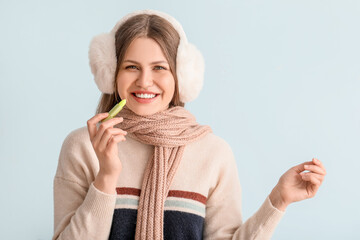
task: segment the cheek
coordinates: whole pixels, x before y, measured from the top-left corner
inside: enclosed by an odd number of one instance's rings
[[[161,88],[165,91],[167,96],[169,96],[170,95],[172,99],[173,94],[174,96],[175,86],[175,80],[172,75],[173,74],[167,74],[169,75],[165,75],[160,78],[159,79],[159,83]]]
[[[119,73],[117,77],[117,87],[119,95],[123,98],[127,96],[122,96],[126,94],[128,88],[130,87],[131,83],[131,78],[125,74],[123,74]]]

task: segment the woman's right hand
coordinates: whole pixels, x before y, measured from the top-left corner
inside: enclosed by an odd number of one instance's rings
[[[101,113],[96,115],[92,118],[87,121],[87,125],[90,138],[91,142],[99,161],[100,168],[98,174],[95,179],[94,183],[95,187],[102,191],[110,194],[114,193],[116,187],[116,183],[122,169],[122,165],[118,155],[118,149],[117,144],[122,141],[126,141],[125,136],[127,132],[123,130],[118,128],[114,128],[113,126],[123,121],[123,118],[116,117],[105,122],[100,124],[99,128],[97,128],[97,124],[100,120],[105,119],[108,115],[107,111],[106,113]]]

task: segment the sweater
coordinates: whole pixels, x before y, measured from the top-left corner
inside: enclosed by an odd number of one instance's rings
[[[252,217],[246,221],[242,222],[241,199],[241,190],[236,163],[230,146],[222,139],[210,132],[205,137],[186,145],[182,159],[175,175],[165,202],[164,211],[164,239],[215,239],[262,240],[269,239],[284,213],[273,206],[268,197]],[[52,239],[102,240],[109,239],[134,239],[136,226],[137,210],[141,188],[142,179],[146,164],[155,147],[139,142],[127,135],[126,141],[118,143],[119,157],[122,163],[122,171],[118,179],[116,190],[117,194],[112,195],[102,192],[94,187],[93,182],[99,170],[99,163],[88,134],[87,127],[82,127],[71,132],[65,139],[62,145],[58,161],[58,165],[54,179],[54,234]]]

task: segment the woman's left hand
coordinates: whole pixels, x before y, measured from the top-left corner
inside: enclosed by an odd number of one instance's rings
[[[319,188],[323,181],[326,174],[326,171],[322,163],[317,159],[313,158],[311,162],[305,162],[293,167],[283,174],[280,178],[278,184],[274,188],[269,196],[270,200],[274,206],[280,210],[284,211],[289,204],[298,201],[314,197]]]

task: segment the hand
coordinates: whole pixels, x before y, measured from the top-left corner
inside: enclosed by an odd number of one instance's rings
[[[108,115],[108,113],[101,113],[96,115],[92,118],[87,121],[87,125],[90,138],[93,147],[98,158],[99,162],[100,169],[98,175],[95,180],[95,184],[99,186],[99,190],[109,190],[112,188],[104,186],[107,182],[111,181],[112,185],[116,185],[116,181],[122,169],[122,165],[118,155],[118,148],[117,146],[118,142],[125,141],[126,132],[118,128],[114,128],[113,126],[123,121],[123,118],[116,117],[105,122],[100,124],[99,128],[97,130],[97,124],[100,120],[105,119]]]
[[[322,163],[317,159],[313,158],[311,162],[305,162],[293,167],[283,174],[280,178],[278,183],[272,191],[269,196],[272,203],[275,207],[281,210],[285,210],[287,206],[291,203],[314,197],[319,188],[323,181],[326,174],[326,171]],[[303,172],[307,170],[309,172]]]

